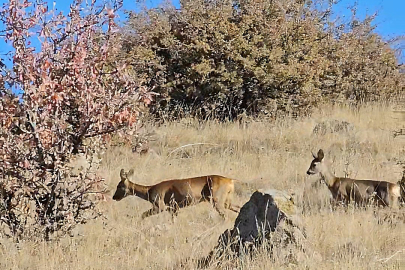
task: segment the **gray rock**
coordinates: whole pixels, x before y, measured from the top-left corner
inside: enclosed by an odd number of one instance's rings
[[[328,133],[349,133],[355,131],[355,129],[354,125],[348,122],[332,119],[331,120],[327,120],[319,123],[315,126],[313,130],[313,134],[320,135],[325,135]]]
[[[233,229],[227,230],[219,237],[217,246],[211,252],[208,257],[200,261],[200,265],[205,266],[215,262],[219,263],[224,260],[233,260],[238,257],[246,255],[252,256],[256,250],[264,250],[269,252],[269,256],[284,256],[289,262],[296,262],[300,260],[305,256],[306,246],[306,235],[296,207],[292,198],[287,192],[271,189],[264,191],[259,191],[254,192],[247,203],[242,207],[238,216],[235,221]]]

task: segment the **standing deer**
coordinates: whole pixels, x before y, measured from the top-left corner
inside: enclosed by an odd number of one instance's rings
[[[153,207],[142,214],[142,219],[166,210],[173,214],[177,213],[178,209],[204,201],[210,201],[221,216],[225,219],[224,209],[229,209],[235,212],[239,211],[240,207],[231,204],[234,191],[234,180],[224,177],[216,175],[212,175],[183,179],[167,180],[154,185],[146,186],[141,185],[131,182],[130,178],[135,172],[131,169],[128,173],[121,169],[120,174],[121,180],[117,186],[113,199],[118,201],[129,195],[134,195],[139,197],[152,203]]]
[[[319,149],[316,157],[313,153],[313,159],[307,172],[308,176],[319,173],[322,179],[326,184],[332,194],[333,199],[337,202],[342,202],[346,205],[353,200],[357,205],[366,205],[374,199],[374,203],[379,206],[399,207],[399,199],[401,195],[400,190],[400,186],[397,184],[384,181],[370,180],[359,180],[347,178],[342,178],[334,176],[325,160],[323,150]]]

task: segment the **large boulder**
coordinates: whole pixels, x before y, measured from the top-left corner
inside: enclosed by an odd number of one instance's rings
[[[208,257],[200,261],[201,266],[206,266],[215,262],[220,263],[225,260],[232,261],[237,257],[247,255],[252,256],[256,250],[264,250],[269,252],[269,256],[283,256],[290,262],[296,262],[302,259],[305,254],[307,248],[305,232],[292,197],[287,192],[272,189],[264,191],[259,190],[254,192],[247,203],[242,207],[238,216],[235,221],[234,226],[231,230],[227,230],[219,237],[217,246],[211,252]]]
[[[355,127],[351,123],[344,121],[332,119],[330,119],[321,122],[317,124],[316,125],[313,130],[313,134],[319,135],[323,136],[329,133],[340,133],[347,134],[351,133],[355,131]]]

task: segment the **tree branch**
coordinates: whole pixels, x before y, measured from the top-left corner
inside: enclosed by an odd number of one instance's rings
[[[123,124],[121,125],[117,126],[119,127],[114,127],[109,129],[85,135],[84,138],[89,138],[101,135],[109,134],[117,131],[127,126]]]

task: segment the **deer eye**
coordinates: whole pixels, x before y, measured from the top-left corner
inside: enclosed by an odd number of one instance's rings
[[[314,168],[319,164],[316,162],[314,163],[313,163],[312,167]]]

